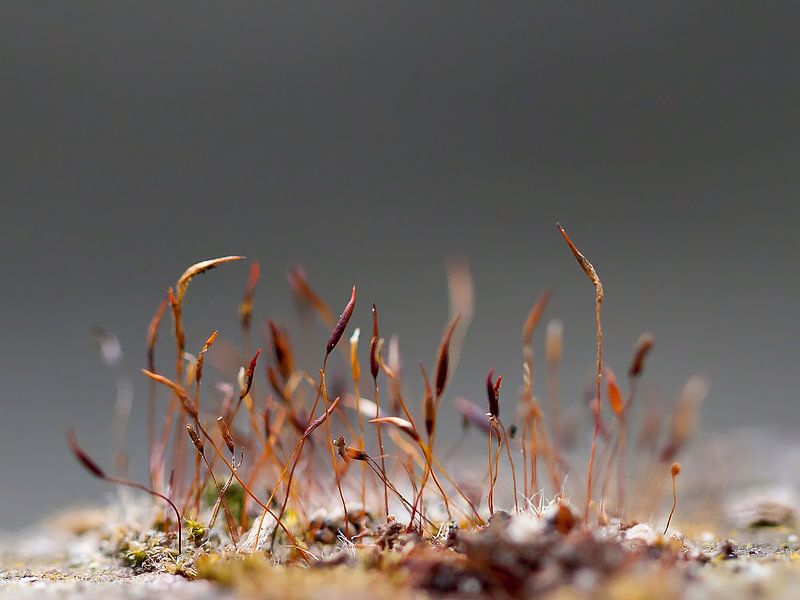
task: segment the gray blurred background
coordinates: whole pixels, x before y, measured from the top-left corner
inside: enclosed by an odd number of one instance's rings
[[[313,285],[338,312],[356,283],[360,301],[352,324],[369,329],[369,303],[379,303],[383,334],[397,332],[408,371],[420,360],[431,365],[448,311],[444,258],[468,257],[476,284],[476,314],[451,391],[483,402],[482,381],[489,366],[505,374],[509,401],[521,378],[520,327],[536,295],[546,286],[554,290],[547,316],[565,321],[564,404],[581,407],[594,362],[593,291],[554,229],[558,219],[595,265],[606,286],[605,322],[608,361],[622,376],[639,333],[649,329],[658,340],[647,375],[649,393],[668,406],[689,375],[703,373],[712,384],[702,423],[711,431],[752,424],[792,431],[798,424],[798,242],[800,178],[800,6],[795,3],[439,3],[54,2],[0,4],[0,215],[0,476],[0,529],[15,529],[57,507],[100,498],[109,488],[90,479],[65,451],[63,431],[73,425],[89,451],[109,465],[115,375],[102,365],[88,333],[97,324],[118,334],[136,391],[128,444],[134,477],[145,478],[145,385],[137,370],[144,365],[145,328],[158,302],[187,264],[232,252],[261,261],[264,277],[256,297],[256,325],[269,316],[294,327],[296,318],[284,275],[289,265],[304,264]],[[248,266],[234,263],[194,281],[187,297],[188,349],[196,351],[213,327],[232,342],[240,341],[236,312]],[[307,366],[316,369],[327,333],[318,326]],[[158,348],[160,366],[167,369],[172,356],[167,326]]]

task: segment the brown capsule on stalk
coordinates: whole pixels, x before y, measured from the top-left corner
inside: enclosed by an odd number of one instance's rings
[[[465,422],[471,424],[485,433],[489,433],[490,429],[486,416],[486,412],[473,402],[463,397],[457,397],[454,401],[454,405],[456,409],[462,416]]]
[[[422,364],[420,364],[420,368],[425,388],[423,404],[424,411],[424,420],[426,432],[429,438],[432,436],[435,426],[436,418],[436,406],[431,389],[427,374]]]
[[[327,343],[326,350],[326,355],[329,355],[333,350],[341,338],[348,324],[354,310],[356,299],[356,287],[353,286],[350,299],[345,306],[335,326],[332,331]]]
[[[185,411],[192,417],[197,419],[198,415],[197,409],[185,390],[179,385],[167,378],[156,373],[151,372],[142,368],[142,372],[151,379],[172,389],[178,397]]]
[[[379,355],[380,350],[379,343],[380,336],[379,338],[378,316],[376,306],[373,302],[372,309],[373,329],[370,347],[370,369],[373,379],[376,380],[379,372]]]
[[[247,369],[245,372],[245,384],[240,394],[240,399],[242,399],[248,395],[252,386],[253,378],[257,362],[259,357],[263,350],[259,348],[251,360]]]
[[[308,304],[314,309],[325,324],[331,327],[334,323],[334,316],[330,309],[327,305],[311,288],[306,277],[305,271],[300,267],[293,267],[287,272],[287,276],[290,286],[297,297],[304,302]]]
[[[496,419],[499,415],[499,393],[502,377],[503,376],[499,376],[496,382],[492,382],[494,370],[490,369],[486,381],[489,411],[489,415]]]
[[[202,379],[204,360],[205,355],[214,343],[218,335],[218,331],[213,331],[205,343],[198,355],[195,368],[195,380],[199,386]]]
[[[67,430],[67,443],[69,448],[82,465],[91,473],[95,476],[101,479],[106,479],[107,477],[104,471],[79,447],[73,430]]]
[[[353,447],[345,447],[345,456],[347,460],[366,461],[368,457],[366,453],[363,451]]]
[[[345,452],[346,446],[346,442],[344,436],[340,436],[340,437],[332,441],[333,445],[337,448],[337,453],[347,462],[346,454]]]
[[[553,525],[557,531],[563,535],[567,534],[575,527],[577,520],[575,516],[566,504],[562,501],[558,503],[557,508],[551,518]]]
[[[218,426],[223,439],[230,453],[234,455],[235,446],[233,437],[229,427],[227,423],[224,418],[220,416],[217,419]]]
[[[195,429],[190,423],[186,425],[187,432],[193,444],[201,456],[204,455],[204,445],[202,440]]]
[[[347,446],[344,437],[342,435],[332,443],[337,447],[338,454],[347,462],[352,460],[367,461],[369,457],[364,451],[356,448]]]
[[[646,357],[652,349],[654,344],[654,339],[652,335],[648,333],[643,333],[637,341],[634,351],[634,355],[628,372],[629,377],[634,378],[640,376],[643,370]]]
[[[155,370],[154,352],[158,334],[159,326],[167,305],[167,299],[163,299],[150,322],[147,332],[147,361],[148,367],[151,371]]]
[[[284,390],[277,378],[277,374],[271,366],[267,366],[267,376],[270,383],[274,390],[278,396],[284,403],[288,403],[288,399]]]
[[[185,332],[182,325],[181,313],[182,311],[181,305],[171,286],[168,290],[168,298],[173,318],[174,326],[174,334],[178,347],[182,349],[185,348]]]
[[[294,370],[293,356],[292,351],[285,333],[279,329],[273,321],[269,320],[268,324],[271,334],[275,359],[277,365],[284,380],[288,380],[291,376]]]
[[[194,277],[214,268],[219,265],[225,263],[244,259],[244,256],[227,256],[213,259],[211,259],[199,262],[188,267],[178,280],[176,287],[177,291],[177,298],[178,304],[182,303],[187,288],[190,282]]]
[[[245,331],[249,331],[253,308],[253,300],[256,287],[260,277],[260,264],[255,260],[250,266],[247,283],[243,297],[239,307],[239,311],[241,327]]]
[[[419,442],[421,438],[420,438],[419,434],[412,423],[404,418],[390,416],[388,417],[381,417],[369,420],[369,422],[373,424],[389,424],[398,428],[415,441]]]
[[[603,301],[604,296],[602,283],[595,269],[591,263],[577,248],[561,225],[557,223],[557,227],[560,233],[572,252],[577,261],[587,277],[595,287],[596,295],[596,303],[599,304]]]
[[[325,421],[334,411],[337,407],[340,401],[340,397],[336,397],[325,412],[314,420],[308,427],[303,434],[301,438],[302,440],[310,436],[318,427],[322,425]]]
[[[673,459],[681,449],[679,443],[671,439],[663,448],[660,454],[659,459],[663,462],[667,462]]]
[[[437,362],[435,376],[435,388],[437,401],[441,397],[446,386],[449,366],[449,348],[452,337],[461,315],[456,315],[446,329],[440,344],[437,355]]]
[[[613,372],[610,368],[605,368],[607,391],[609,404],[614,414],[618,417],[622,415],[624,408],[624,401],[615,376]]]
[[[184,409],[186,413],[194,418],[198,418],[198,413],[197,409],[194,405],[190,400],[188,396],[184,395],[180,395],[179,398]]]
[[[532,342],[533,333],[546,307],[549,300],[550,294],[550,290],[544,290],[537,298],[528,315],[523,326],[522,340],[524,346],[529,346]]]
[[[681,465],[677,462],[673,462],[670,471],[672,482],[672,491],[673,501],[672,505],[663,534],[666,535],[669,529],[670,524],[675,512],[677,504],[677,498],[676,479],[681,470]]]
[[[696,429],[699,409],[701,404],[708,392],[708,388],[704,379],[694,375],[684,386],[676,407],[673,418],[670,439],[661,454],[661,460],[666,463],[673,458],[682,448]]]
[[[373,379],[377,379],[379,371],[379,360],[378,356],[379,348],[379,342],[378,338],[372,338],[370,348],[370,369]]]

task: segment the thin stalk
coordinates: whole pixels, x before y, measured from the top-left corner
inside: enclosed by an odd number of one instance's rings
[[[676,482],[677,475],[680,473],[681,468],[679,463],[676,462],[672,464],[670,472],[672,481],[672,490],[673,502],[672,506],[664,531],[664,535],[666,535],[676,508],[677,503]]]
[[[326,355],[320,375],[322,394],[326,411],[325,426],[326,437],[329,446],[331,457],[331,463],[338,491],[344,512],[345,530],[345,536],[349,539],[349,515],[341,484],[341,480],[336,459],[336,452],[330,435],[329,420],[330,422],[329,401],[325,376],[325,369],[328,355]]]
[[[577,248],[562,227],[557,224],[560,233],[587,277],[592,283],[595,289],[595,309],[597,352],[596,389],[596,395],[597,409],[595,415],[595,425],[591,452],[587,468],[587,494],[584,515],[584,526],[588,523],[589,510],[592,499],[592,492],[593,470],[597,444],[601,422],[600,418],[603,348],[603,338],[601,320],[601,308],[604,296],[602,283],[593,266]]]

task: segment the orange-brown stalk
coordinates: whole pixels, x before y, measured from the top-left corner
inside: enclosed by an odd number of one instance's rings
[[[501,446],[505,443],[507,456],[512,475],[513,493],[514,498],[515,512],[519,512],[515,468],[510,451],[510,439],[499,417],[499,400],[502,376],[498,376],[497,380],[493,384],[492,379],[494,370],[492,368],[487,375],[487,391],[489,411],[487,415],[490,426],[489,439],[490,485],[489,496],[490,512],[493,512],[494,486],[497,480],[499,472],[499,457]],[[494,467],[491,466],[491,441],[493,432],[497,437],[498,447],[494,462]]]
[[[307,428],[298,440],[292,453],[285,465],[274,487],[266,504],[270,505],[287,474],[289,475],[286,485],[286,492],[278,518],[281,520],[285,512],[289,497],[294,474],[300,458],[301,453],[306,441],[310,438],[311,434],[326,421],[331,413],[337,408],[339,401],[339,396],[334,400],[327,409],[320,417],[313,419],[316,407],[321,396],[321,390],[319,390],[312,409]],[[258,545],[258,541],[263,521],[268,511],[266,509],[262,515],[255,542],[256,548]],[[272,544],[274,542],[276,530],[273,530],[272,539]]]
[[[217,337],[218,331],[213,331],[198,354],[193,371],[193,376],[195,387],[195,393],[194,400],[195,410],[199,412],[200,398],[200,388],[202,380],[205,355],[213,344]],[[191,484],[186,492],[186,499],[183,508],[185,513],[188,508],[193,497],[195,505],[199,505],[200,492],[194,493],[197,490],[202,490],[206,481],[200,482],[200,469],[201,455],[199,452],[195,457],[195,473]]]
[[[171,295],[170,301],[172,305],[175,329],[176,345],[176,380],[180,381],[182,377],[182,364],[185,347],[185,332],[182,323],[183,302],[189,285],[193,278],[225,263],[244,259],[244,256],[226,256],[199,262],[189,266],[179,278],[176,284],[174,295]]]
[[[378,316],[376,306],[373,302],[372,308],[373,328],[370,346],[370,370],[373,380],[374,387],[375,419],[380,418],[380,405],[378,381],[377,379],[380,371],[381,356],[380,352],[382,343],[379,334]],[[380,423],[376,427],[376,432],[381,464],[381,470],[385,475],[385,456]],[[388,486],[384,480],[384,506],[385,512],[384,514],[387,518],[389,514],[388,503]]]
[[[576,260],[595,289],[595,308],[597,351],[596,392],[596,398],[595,425],[590,456],[587,467],[587,494],[584,515],[584,525],[588,522],[589,510],[592,499],[592,485],[593,471],[598,437],[601,427],[600,401],[601,397],[603,346],[603,339],[601,321],[601,306],[604,298],[603,287],[594,267],[585,256],[581,253],[561,226],[557,224],[560,233],[572,252]]]
[[[395,417],[384,417],[371,420],[373,424],[381,423],[393,425],[397,430],[389,430],[389,435],[395,443],[410,459],[418,464],[423,470],[425,466],[425,448],[418,433],[410,422],[404,419]],[[444,493],[436,477],[437,469],[445,479],[465,502],[474,515],[470,518],[476,525],[483,526],[484,522],[473,502],[458,485],[439,460],[433,454],[432,463],[436,470],[432,470],[431,474],[441,493]],[[413,444],[405,441],[399,432],[403,433],[412,440]],[[484,423],[488,426],[485,413],[481,412],[481,417]],[[416,483],[411,473],[408,474],[416,490]],[[462,514],[466,516],[465,512],[453,505]]]
[[[344,533],[345,537],[349,538],[349,515],[341,484],[341,478],[336,458],[336,453],[334,447],[332,438],[330,436],[330,419],[328,411],[330,404],[326,387],[324,365],[320,372],[320,376],[323,400],[326,411],[325,426],[326,439],[328,443],[331,454],[331,464],[334,474],[335,481],[342,505],[344,514],[345,529]]]
[[[183,380],[183,366],[186,338],[182,320],[183,304],[188,287],[193,278],[225,263],[245,259],[241,256],[227,256],[199,262],[189,266],[178,279],[174,291],[171,287],[168,293],[173,318],[176,347],[175,380],[179,382]],[[184,445],[179,442],[184,424],[184,417],[182,412],[179,416],[175,431],[174,444],[173,469],[180,472],[184,453]],[[165,424],[166,435],[168,436],[171,414],[175,410],[177,403],[174,398],[168,411],[168,418]],[[167,440],[163,439],[163,445],[166,449]]]
[[[351,375],[353,380],[353,384],[358,416],[359,445],[363,448],[365,443],[364,438],[364,421],[363,414],[360,408],[361,399],[359,390],[360,376],[360,368],[358,360],[358,343],[360,334],[360,330],[356,329],[350,339],[350,357]],[[363,520],[366,515],[366,463],[362,463],[362,470],[361,493],[362,515]]]
[[[525,492],[526,499],[538,489],[538,425],[537,418],[541,411],[533,395],[534,373],[534,358],[533,335],[549,300],[550,292],[546,290],[539,295],[529,312],[523,325],[522,338],[524,365],[523,411],[524,415],[522,436],[521,440],[524,470]],[[527,432],[530,428],[531,440],[530,460],[531,464],[531,488],[528,487],[527,460]]]
[[[396,488],[387,477],[378,464],[363,450],[347,446],[344,437],[341,436],[333,442],[337,449],[337,453],[345,462],[349,462],[353,460],[365,462],[386,485],[390,489],[392,490],[408,511],[412,512],[413,508],[411,504]],[[422,515],[421,516],[430,526],[434,525]],[[413,476],[410,480],[414,483]],[[413,523],[413,516],[410,521]]]
[[[428,378],[424,366],[420,363],[419,367],[424,384],[423,410],[425,427],[427,438],[427,446],[424,451],[425,465],[423,476],[420,484],[418,493],[415,499],[409,526],[413,523],[414,517],[414,512],[419,505],[420,515],[422,515],[424,509],[423,504],[423,495],[426,483],[431,471],[431,457],[433,449],[433,445],[436,417],[436,405]],[[447,504],[446,495],[442,496]]]
[[[247,367],[244,371],[243,376],[240,382],[240,391],[237,405],[230,417],[230,424],[234,421],[242,402],[244,401],[253,419],[255,418],[252,399],[249,397],[253,384],[256,366],[262,351],[260,347],[251,359]],[[259,428],[255,427],[256,431]]]
[[[150,475],[150,488],[160,488],[164,484],[159,479],[155,469],[156,443],[156,410],[155,405],[156,397],[156,383],[151,381],[148,387],[147,423]],[[159,326],[164,314],[167,304],[167,299],[163,298],[150,322],[147,331],[147,360],[148,370],[156,373],[155,358],[155,348],[158,336]]]
[[[510,449],[510,439],[509,435],[501,421],[498,418],[497,422],[500,428],[505,445],[507,457],[511,471],[512,477],[512,487],[514,498],[515,512],[519,512],[517,485],[514,461],[513,460]]]
[[[392,408],[394,413],[401,409],[406,419],[399,418],[399,421],[406,421],[414,432],[415,440],[421,448],[423,443],[415,424],[414,418],[404,400],[400,375],[400,360],[397,339],[395,335],[390,339],[389,356],[389,365],[381,361],[380,365],[388,379],[390,384],[390,389],[392,396]],[[414,479],[413,468],[409,475],[412,480],[416,495],[416,483]],[[378,419],[372,422],[380,423],[383,419]]]
[[[369,422],[378,426],[382,424],[391,425],[402,432],[418,446],[424,458],[421,465],[424,473],[427,472],[434,481],[442,497],[446,498],[446,494],[441,485],[433,468],[428,470],[428,465],[436,465],[455,489],[469,504],[469,500],[444,470],[442,466],[430,452],[428,446],[426,446],[414,422],[400,417],[386,416],[369,420]],[[414,491],[415,500],[411,517],[408,528],[410,531],[413,526],[413,520],[416,514],[418,504],[420,500],[419,491],[414,476],[414,471],[412,467],[408,472]],[[412,446],[405,446],[398,437],[393,440],[409,454],[415,453],[417,449]],[[470,503],[470,507],[480,520],[478,513]],[[449,514],[449,504],[447,504]]]
[[[326,347],[326,351],[320,372],[321,376],[314,403],[312,407],[306,432],[302,435],[274,487],[267,504],[270,504],[288,470],[289,476],[286,485],[286,492],[278,518],[282,520],[291,492],[291,487],[295,470],[300,460],[305,443],[312,431],[324,423],[326,428],[326,435],[331,452],[334,474],[345,514],[346,531],[345,536],[349,535],[349,522],[347,510],[342,491],[335,459],[336,454],[329,432],[329,419],[330,415],[338,404],[339,397],[332,403],[328,402],[325,380],[325,372],[328,358],[342,336],[352,315],[355,306],[356,290],[355,285],[352,290],[351,297],[340,316],[329,337]],[[315,411],[321,397],[325,400],[325,410],[321,418],[313,421]],[[261,527],[259,526],[256,539],[257,545]],[[275,539],[275,530],[273,530],[272,539],[272,545]],[[262,514],[261,523],[266,515]]]
[[[326,431],[326,437],[331,454],[331,462],[337,487],[343,507],[345,526],[345,536],[349,538],[349,517],[345,499],[343,494],[333,441],[330,436],[329,423],[330,419],[328,415],[329,401],[327,390],[325,370],[329,356],[343,335],[353,313],[356,302],[356,287],[353,286],[350,299],[346,304],[328,340],[326,347],[326,352],[320,372],[320,385],[326,411],[325,425]]]
[[[424,407],[424,418],[427,437],[427,446],[425,450],[426,464],[418,495],[415,501],[415,507],[419,504],[422,511],[423,494],[425,486],[429,477],[432,473],[431,463],[434,450],[436,417],[447,383],[450,366],[450,346],[453,335],[461,316],[456,314],[445,330],[437,352],[437,358],[435,376],[435,398],[431,392],[431,388],[424,368],[420,363],[420,368],[425,386]],[[448,498],[437,481],[449,520],[451,517],[451,513]]]
[[[210,443],[216,454],[241,486],[246,494],[250,497],[262,508],[275,519],[277,524],[288,536],[292,543],[296,544],[297,540],[291,532],[285,526],[279,517],[272,512],[268,505],[261,501],[238,473],[236,468],[226,458],[212,437],[200,421],[193,404],[186,391],[178,384],[163,376],[143,369],[143,373],[150,378],[170,388],[177,394],[179,401],[187,415],[191,417],[196,427]]]
[[[220,416],[217,419],[218,427],[222,438],[231,456],[231,463],[234,468],[238,468],[243,463],[244,453],[244,449],[242,448],[238,466],[236,465],[235,454],[235,443],[231,432],[224,417]],[[219,492],[214,506],[212,512],[208,527],[211,528],[216,520],[220,506],[224,499],[225,494],[234,479],[232,473],[226,482]],[[242,514],[246,509],[246,505],[243,501],[242,506]]]
[[[224,513],[226,518],[226,522],[234,547],[236,547],[238,540],[235,521],[230,513],[225,496],[225,489],[220,485],[215,476],[212,468],[205,454],[205,449],[202,440],[197,432],[191,424],[187,424],[187,432],[194,446],[205,465],[213,482],[215,487],[218,491],[218,498],[222,503]],[[197,492],[198,499],[205,486],[199,486]],[[213,525],[209,523],[209,528]]]
[[[681,467],[678,462],[674,462],[671,466],[670,473],[671,474],[672,486],[673,503],[664,531],[664,535],[666,535],[677,505],[676,481],[677,475],[681,472]]]
[[[173,449],[171,475],[175,473],[181,465],[183,456],[183,444],[179,443],[178,431],[184,426],[184,417],[177,404],[177,396],[173,396],[167,411],[167,417],[164,421],[162,432],[162,445],[165,452],[169,442],[170,431],[174,415],[177,411],[177,420],[173,442]],[[168,288],[168,298],[173,319],[174,333],[176,349],[175,376],[176,381],[180,382],[183,378],[183,365],[185,341],[185,334],[182,323],[180,304],[172,288]]]

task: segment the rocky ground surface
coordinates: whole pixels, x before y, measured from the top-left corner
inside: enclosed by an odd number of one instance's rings
[[[717,534],[701,531],[664,537],[646,525],[610,527],[589,536],[573,525],[566,514],[530,519],[504,517],[495,521],[486,531],[451,535],[436,548],[399,537],[387,568],[375,568],[380,555],[379,548],[330,547],[312,567],[273,567],[268,561],[215,556],[188,560],[182,569],[172,567],[172,572],[143,572],[142,568],[125,566],[131,559],[108,542],[108,510],[69,512],[36,527],[0,540],[0,598],[97,598],[124,599],[147,598],[329,598],[478,597],[515,597],[639,599],[795,598],[800,585],[800,543],[790,524],[757,522],[765,516],[785,516],[773,505],[750,507],[758,527],[730,529],[731,539],[720,539]]]

